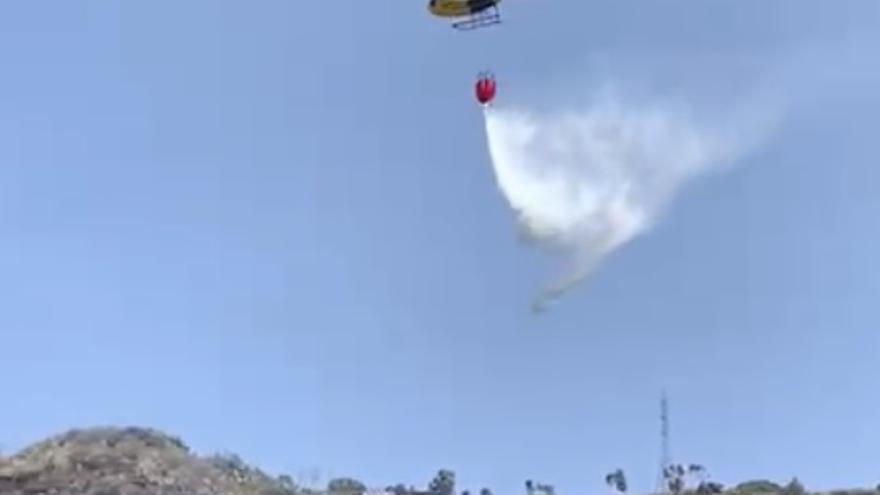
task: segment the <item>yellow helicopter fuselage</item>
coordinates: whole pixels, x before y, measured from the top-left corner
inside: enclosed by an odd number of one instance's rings
[[[439,17],[455,18],[471,16],[492,7],[497,6],[502,0],[431,0],[429,3],[429,9],[432,14]]]

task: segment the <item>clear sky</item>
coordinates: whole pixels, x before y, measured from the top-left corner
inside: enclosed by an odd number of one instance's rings
[[[658,398],[665,387],[672,403],[672,453],[682,461],[704,463],[722,483],[765,477],[783,481],[796,474],[813,488],[876,484],[880,420],[878,266],[880,183],[877,138],[880,6],[874,1],[733,0],[705,1],[508,0],[503,27],[461,34],[428,15],[423,0],[374,2],[152,0],[147,2],[4,2],[0,9],[0,327],[0,442],[7,451],[70,427],[104,424],[151,425],[181,436],[198,451],[230,450],[276,473],[314,468],[375,483],[425,483],[441,466],[457,470],[463,488],[492,487],[498,493],[518,493],[525,478],[555,483],[563,495],[601,492],[606,471],[622,466],[637,490],[651,489],[659,454]],[[515,239],[513,220],[493,182],[481,116],[472,100],[474,73],[492,67],[511,92],[542,94],[559,105],[578,94],[546,93],[591,76],[587,60],[623,61],[646,88],[701,91],[717,99],[754,65],[754,75],[806,47],[827,46],[804,59],[781,93],[806,93],[767,146],[739,167],[689,186],[657,229],[613,255],[592,280],[539,318],[528,312],[528,302],[552,265]],[[856,31],[865,38],[845,44]]]

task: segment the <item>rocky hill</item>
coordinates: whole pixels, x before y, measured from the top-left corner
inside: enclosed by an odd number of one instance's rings
[[[287,478],[277,479],[245,464],[233,456],[198,457],[180,440],[154,430],[139,428],[98,428],[85,430],[74,430],[35,444],[10,457],[0,457],[0,495],[184,495],[301,495]]]

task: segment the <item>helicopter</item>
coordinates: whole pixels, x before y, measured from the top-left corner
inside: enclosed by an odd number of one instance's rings
[[[490,26],[501,23],[500,12],[497,6],[502,0],[430,0],[428,7],[430,12],[437,17],[456,19],[462,19],[451,24],[453,28],[461,30],[471,30]]]

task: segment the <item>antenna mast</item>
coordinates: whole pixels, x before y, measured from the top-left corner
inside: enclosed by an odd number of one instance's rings
[[[672,463],[670,447],[669,422],[668,399],[664,390],[661,397],[661,452],[659,470],[655,488],[655,494],[666,494],[668,491],[668,486],[664,474],[665,469]]]

